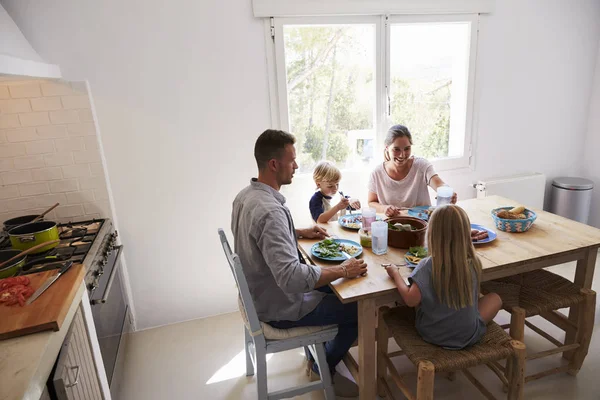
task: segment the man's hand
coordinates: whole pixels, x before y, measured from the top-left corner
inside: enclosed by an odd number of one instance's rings
[[[302,237],[309,239],[324,239],[329,236],[329,235],[326,230],[316,225],[310,228],[297,230]]]
[[[345,267],[347,272],[347,278],[354,278],[362,275],[367,273],[367,265],[364,260],[352,258],[345,261],[340,265]]]
[[[400,214],[400,210],[398,207],[391,205],[390,205],[386,208],[385,212],[385,215],[388,217],[392,217],[396,216]]]

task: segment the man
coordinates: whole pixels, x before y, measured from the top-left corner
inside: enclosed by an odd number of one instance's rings
[[[259,319],[277,328],[284,329],[301,326],[312,326],[337,324],[339,329],[337,336],[325,345],[327,361],[333,377],[334,387],[337,395],[351,397],[359,395],[355,383],[334,372],[336,367],[358,336],[356,303],[342,304],[326,285],[341,277],[354,278],[368,271],[364,260],[348,259],[340,265],[325,269],[300,262],[297,246],[297,237],[324,239],[327,235],[327,231],[317,226],[306,229],[295,229],[291,214],[285,204],[285,198],[279,191],[282,185],[290,184],[297,166],[295,159],[294,136],[286,132],[269,129],[262,133],[255,143],[254,155],[258,166],[258,178],[253,178],[250,184],[238,194],[233,203],[232,226],[235,242],[235,252],[239,255]],[[316,364],[310,359],[309,365],[313,372],[319,373]]]

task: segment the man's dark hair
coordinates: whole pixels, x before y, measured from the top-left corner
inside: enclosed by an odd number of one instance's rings
[[[256,141],[254,151],[254,155],[259,169],[264,169],[267,165],[268,161],[272,159],[279,159],[286,145],[295,143],[296,139],[292,134],[281,130],[267,129],[260,135]]]

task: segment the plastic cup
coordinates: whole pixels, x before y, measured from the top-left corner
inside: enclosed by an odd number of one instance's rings
[[[387,252],[388,244],[388,224],[383,221],[376,221],[371,224],[372,244],[372,250],[374,254],[379,255],[385,254]]]
[[[376,210],[373,208],[363,208],[362,211],[362,229],[366,231],[370,231],[371,227],[371,225],[376,219]]]
[[[441,206],[443,205],[450,204],[453,196],[454,192],[452,188],[448,186],[442,186],[437,189],[437,206]]]

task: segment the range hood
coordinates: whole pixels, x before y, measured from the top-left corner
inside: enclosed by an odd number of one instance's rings
[[[61,78],[61,73],[58,65],[50,64],[46,63],[31,46],[15,23],[3,7],[0,4],[0,78],[5,77],[26,77],[49,78]]]

